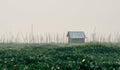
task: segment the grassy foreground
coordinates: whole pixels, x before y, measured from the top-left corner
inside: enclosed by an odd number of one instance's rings
[[[65,45],[47,44],[0,44],[0,70],[120,70],[120,47],[117,45],[109,44],[91,43],[86,43],[88,44],[76,45]]]

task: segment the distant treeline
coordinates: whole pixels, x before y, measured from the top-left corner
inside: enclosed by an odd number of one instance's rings
[[[15,34],[11,34],[5,33],[7,34],[1,34],[0,37],[0,43],[63,43],[63,44],[68,42],[67,36],[67,32],[65,33],[43,33],[45,34],[37,33],[32,33],[34,32],[24,34],[21,32],[17,33],[15,36]],[[90,41],[95,42],[120,42],[120,34],[118,33],[113,34],[115,35],[110,34],[106,35],[102,34],[92,33],[93,34],[89,34],[89,37],[86,33],[86,42],[92,42]]]

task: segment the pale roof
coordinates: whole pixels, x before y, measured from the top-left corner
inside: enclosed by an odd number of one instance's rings
[[[67,35],[68,37],[73,38],[85,38],[85,33],[82,31],[69,31]]]

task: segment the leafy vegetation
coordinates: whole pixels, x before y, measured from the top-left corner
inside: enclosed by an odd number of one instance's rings
[[[76,45],[65,45],[47,44],[0,44],[0,70],[120,70],[120,49],[119,45],[108,44],[94,43],[86,43],[88,44]]]

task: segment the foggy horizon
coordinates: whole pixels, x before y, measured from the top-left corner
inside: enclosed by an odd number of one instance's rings
[[[0,35],[9,34],[17,35],[17,33],[23,33],[25,36],[26,34],[31,32],[31,26],[33,23],[33,31],[36,33],[44,34],[45,33],[66,33],[69,31],[84,31],[89,38],[91,34],[95,32],[96,33],[99,35],[104,35],[109,36],[110,34],[114,36],[120,33],[120,27],[119,29],[120,23],[120,19],[119,21],[120,15],[120,0],[43,0],[45,1],[41,0],[1,0],[0,3]]]

